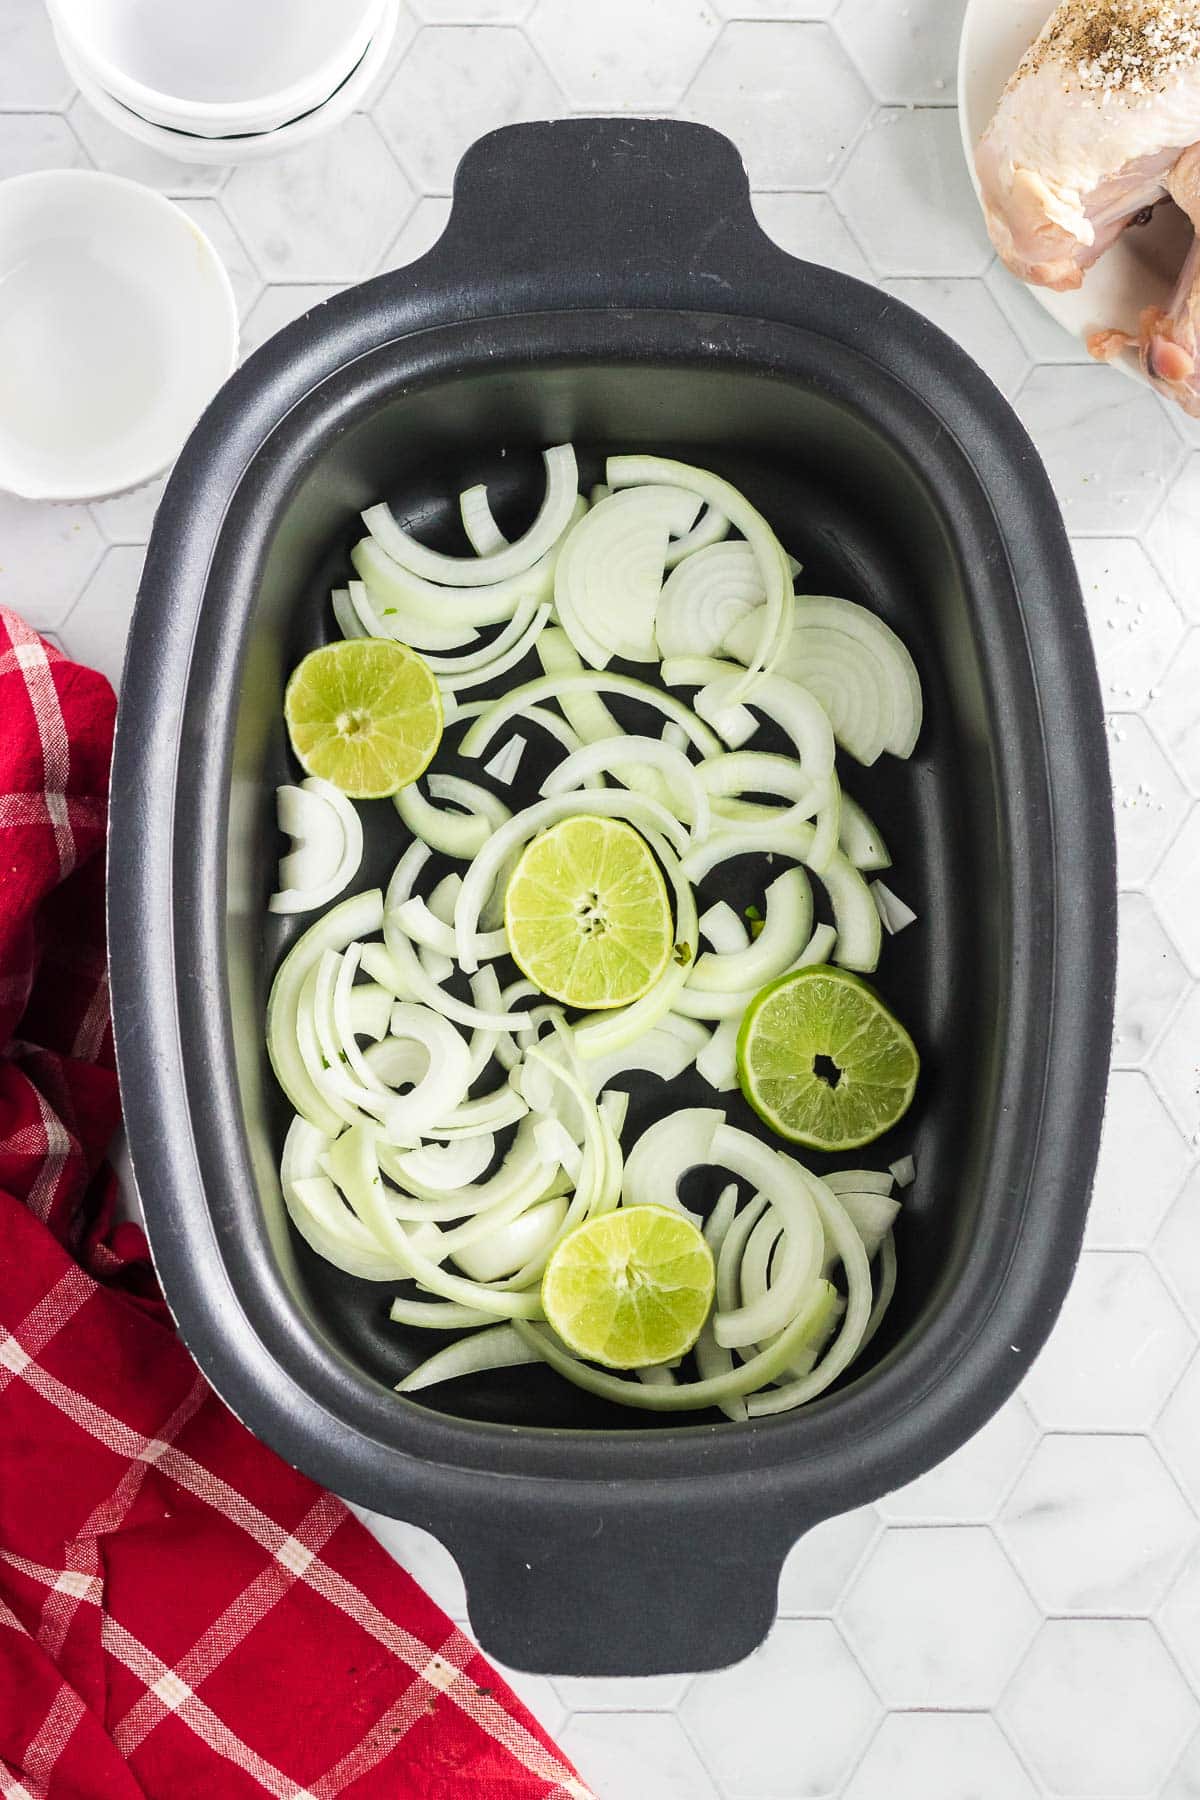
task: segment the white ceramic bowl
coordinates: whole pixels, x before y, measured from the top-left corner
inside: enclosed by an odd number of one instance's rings
[[[1127,229],[1086,274],[1081,287],[1065,294],[1030,285],[1028,291],[1068,333],[1082,342],[1097,328],[1114,327],[1136,334],[1139,313],[1145,305],[1167,305],[1192,236],[1190,225],[1176,208],[1166,205],[1156,208],[1147,226]],[[1021,57],[1053,11],[1057,0],[969,0],[960,37],[958,76],[959,121],[968,169],[978,194],[973,149],[993,115],[1005,85]],[[1112,365],[1140,380],[1145,380],[1135,356],[1128,352]]]
[[[133,139],[176,161],[198,164],[236,165],[266,159],[307,144],[360,108],[384,68],[396,32],[399,16],[399,0],[383,0],[379,24],[359,64],[326,102],[303,116],[268,132],[231,137],[209,138],[156,125],[114,99],[84,64],[63,32],[57,34],[58,49],[66,68],[87,102],[107,121]]]
[[[238,334],[236,307],[228,276],[208,240],[177,205],[144,186],[108,174],[71,170],[38,172],[0,182],[0,488],[33,499],[74,501],[108,495],[146,482],[169,466],[203,408],[236,364]]]
[[[52,20],[96,82],[122,104],[156,125],[204,136],[235,135],[273,130],[323,104],[359,64],[380,22],[382,0],[203,0],[48,0]]]

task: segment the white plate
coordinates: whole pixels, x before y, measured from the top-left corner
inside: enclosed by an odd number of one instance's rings
[[[1146,305],[1167,305],[1192,236],[1188,222],[1176,208],[1166,204],[1156,209],[1148,225],[1127,229],[1086,274],[1080,289],[1063,293],[1032,285],[1028,291],[1067,332],[1083,342],[1093,330],[1110,326],[1136,334],[1139,313]],[[1055,7],[1055,0],[968,0],[960,41],[958,72],[959,120],[967,166],[978,193],[973,149],[993,115],[1006,82]],[[1136,358],[1128,353],[1114,365],[1143,380]]]
[[[228,276],[207,238],[175,203],[134,182],[92,170],[35,172],[0,183],[0,488],[30,499],[73,501],[109,495],[142,484],[173,462],[196,419],[235,365],[238,335],[236,307]]]
[[[130,137],[165,156],[180,162],[209,165],[236,165],[267,159],[307,144],[360,108],[384,67],[399,23],[399,0],[384,0],[379,26],[356,70],[328,100],[311,112],[274,130],[254,135],[224,138],[207,138],[164,128],[149,122],[113,98],[83,66],[72,47],[61,34],[57,39],[60,57],[85,99],[103,118]]]

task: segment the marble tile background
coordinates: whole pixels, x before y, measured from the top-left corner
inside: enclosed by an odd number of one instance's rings
[[[1021,1394],[951,1462],[876,1506],[828,1523],[797,1547],[784,1573],[777,1629],[757,1656],[724,1674],[651,1681],[516,1680],[607,1800],[1034,1800],[1200,1799],[1200,802],[1200,435],[1179,415],[1086,357],[993,262],[962,166],[952,101],[959,0],[410,0],[390,70],[371,107],[306,152],[232,172],[174,165],[117,136],[71,91],[37,0],[0,0],[0,174],[81,163],[129,174],[178,198],[216,242],[237,287],[247,351],[340,285],[411,260],[440,232],[456,158],[474,136],[502,121],[589,110],[673,111],[717,125],[742,147],[763,226],[786,247],[880,284],[957,336],[1013,400],[1050,466],[1075,544],[1108,702],[1122,885],[1121,978],[1109,1116],[1086,1252],[1060,1324]],[[89,507],[39,507],[0,497],[0,598],[115,678],[158,487]],[[377,1533],[458,1618],[466,1610],[457,1572],[436,1542],[402,1526],[373,1520]]]

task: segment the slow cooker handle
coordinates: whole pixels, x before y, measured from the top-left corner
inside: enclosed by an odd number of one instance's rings
[[[421,262],[389,279],[456,283],[465,314],[588,307],[701,305],[723,311],[752,264],[778,273],[791,259],[768,239],[753,216],[747,173],[734,143],[709,127],[681,120],[630,118],[559,120],[502,127],[480,139],[466,152],[456,171],[451,214],[442,237]]]
[[[645,1677],[721,1668],[743,1659],[761,1644],[774,1622],[782,1560],[805,1526],[796,1519],[786,1526],[755,1498],[753,1479],[747,1477],[744,1497],[715,1511],[710,1503],[699,1520],[683,1493],[674,1500],[655,1483],[646,1497],[610,1511],[579,1506],[566,1496],[536,1513],[506,1505],[503,1482],[497,1482],[494,1509],[486,1525],[478,1512],[456,1531],[443,1520],[437,1528],[455,1555],[464,1578],[471,1627],[484,1651],[510,1667],[548,1675]]]

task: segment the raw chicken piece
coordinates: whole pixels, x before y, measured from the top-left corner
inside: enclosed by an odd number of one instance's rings
[[[1019,64],[977,149],[976,163],[990,236],[1007,265],[1026,281],[1060,290],[1078,288],[1086,270],[1140,214],[1169,196],[1200,230],[1200,124],[1200,0],[1064,0]],[[1191,411],[1199,412],[1200,256],[1194,246],[1186,260],[1170,310],[1146,308],[1136,339],[1120,331],[1097,331],[1088,342],[1093,354],[1107,359],[1135,346],[1149,378]]]

